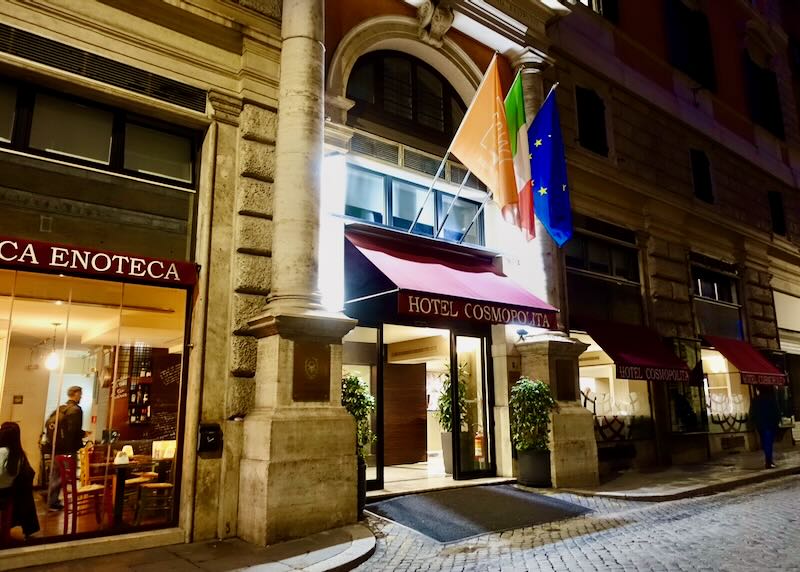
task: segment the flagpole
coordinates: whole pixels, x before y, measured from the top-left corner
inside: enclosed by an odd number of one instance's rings
[[[470,223],[459,240],[458,245],[462,243],[468,234],[477,219],[487,203],[492,197],[493,194],[490,190],[486,195],[481,204],[478,210],[472,219]]]
[[[463,127],[471,109],[475,99],[480,92],[487,78],[487,74],[485,72],[480,83],[455,134],[451,140],[446,152],[426,193],[425,198],[407,232],[409,235],[412,231],[419,219],[438,179],[445,165],[447,158],[450,154],[452,147]],[[496,51],[492,61],[487,69],[487,71],[498,56]]]
[[[471,170],[468,170],[461,183],[443,219],[441,224],[438,228],[434,238],[438,238],[440,233],[444,228],[446,221],[450,214],[466,183],[468,179],[471,174]]]

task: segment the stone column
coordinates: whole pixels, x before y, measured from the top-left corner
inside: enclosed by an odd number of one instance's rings
[[[323,139],[323,0],[285,0],[283,4],[282,45],[274,194],[272,285],[265,312],[249,321],[249,333],[257,338],[254,409],[245,417],[243,451],[240,475],[239,536],[250,542],[265,545],[355,522],[357,492],[354,420],[341,406],[341,339],[357,322],[342,315],[323,312],[317,290],[319,217]]]
[[[550,437],[552,482],[554,487],[581,486],[592,486],[598,483],[598,467],[593,415],[580,404],[578,356],[586,349],[586,345],[568,337],[564,332],[567,326],[563,311],[558,317],[558,331],[535,335],[515,345],[522,357],[520,373],[549,384],[559,404],[559,412],[553,414]],[[536,238],[530,244],[530,256],[527,262],[540,270],[541,279],[533,290],[536,295],[557,308],[566,309],[566,290],[563,254],[536,217]],[[513,64],[521,73],[526,115],[529,122],[533,120],[545,97],[542,72],[553,63],[550,57],[533,48],[528,48],[514,60]]]
[[[528,341],[518,343],[517,348],[521,355],[521,371],[523,375],[541,380],[549,385],[559,404],[559,411],[551,416],[550,448],[551,452],[551,479],[554,487],[594,487],[599,481],[596,440],[594,433],[594,416],[579,403],[579,373],[578,358],[589,345],[556,333],[534,336]]]

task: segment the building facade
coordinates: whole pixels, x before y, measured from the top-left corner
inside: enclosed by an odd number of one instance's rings
[[[17,422],[41,491],[59,469],[76,484],[76,503],[52,512],[36,493],[41,530],[27,546],[16,528],[4,549],[3,568],[178,542],[238,536],[256,544],[268,544],[355,522],[357,479],[354,421],[340,406],[341,376],[354,374],[366,381],[377,402],[367,460],[367,488],[388,490],[402,481],[515,476],[509,424],[509,389],[522,374],[548,382],[561,406],[552,423],[551,471],[553,486],[591,486],[602,472],[690,461],[759,446],[747,415],[753,385],[777,384],[787,428],[794,422],[800,390],[800,288],[797,195],[800,166],[798,20],[792,1],[659,0],[657,8],[630,0],[492,0],[488,2],[409,0],[219,0],[80,2],[7,2],[0,6],[0,369],[0,420]],[[555,83],[566,151],[575,234],[560,250],[541,226],[531,241],[487,199],[487,188],[446,152],[494,54],[506,89],[520,72],[530,119]],[[93,444],[78,451],[56,451],[58,425],[48,434],[45,422],[74,386],[80,387],[84,440]],[[73,452],[79,474],[60,457]]]

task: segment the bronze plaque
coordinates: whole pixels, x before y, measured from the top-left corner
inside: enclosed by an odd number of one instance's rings
[[[330,400],[330,364],[331,354],[329,345],[325,344],[301,341],[294,341],[293,388],[292,397],[295,402],[326,402]]]

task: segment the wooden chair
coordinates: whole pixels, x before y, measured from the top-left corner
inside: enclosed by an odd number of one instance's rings
[[[172,514],[174,497],[174,486],[170,483],[147,483],[140,485],[139,496],[135,524],[140,524],[145,515],[157,515],[163,517],[164,520],[169,520]]]
[[[71,455],[55,455],[55,461],[61,480],[61,485],[64,502],[64,517],[63,534],[69,534],[70,524],[73,535],[77,532],[77,519],[81,516],[94,513],[98,526],[102,519],[102,506],[101,497],[106,487],[99,484],[93,484],[79,487],[77,481],[77,469],[75,457]]]

